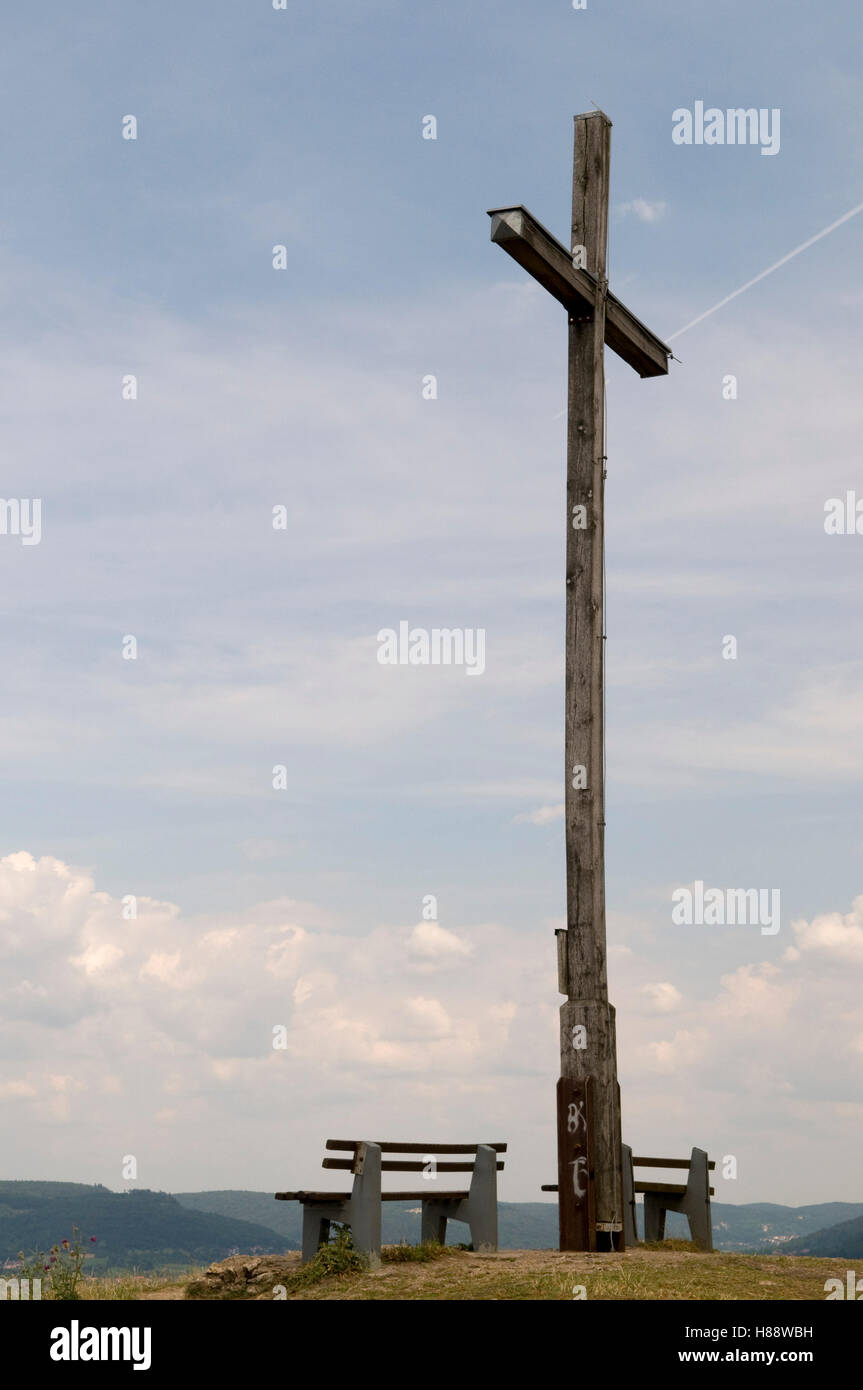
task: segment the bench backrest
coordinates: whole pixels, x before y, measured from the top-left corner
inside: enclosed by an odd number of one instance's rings
[[[439,1172],[472,1172],[479,1144],[417,1143],[403,1143],[376,1141],[368,1141],[378,1143],[383,1155],[421,1155],[421,1158],[381,1158],[381,1172],[422,1172],[427,1170],[430,1161],[434,1162],[435,1170]],[[323,1168],[346,1170],[356,1174],[362,1173],[365,1154],[365,1142],[356,1140],[328,1139],[325,1148],[330,1151],[348,1151],[352,1157],[340,1158],[324,1157],[322,1164]],[[457,1161],[438,1160],[437,1156],[442,1154],[453,1155],[473,1155],[472,1159]],[[497,1142],[484,1145],[495,1150],[499,1154],[506,1152],[507,1143]],[[504,1169],[504,1160],[499,1160],[496,1165],[498,1172]]]
[[[633,1156],[632,1161],[633,1167],[641,1167],[671,1169],[690,1169],[690,1159],[674,1159]],[[713,1171],[716,1166],[715,1161],[708,1161],[708,1168]]]

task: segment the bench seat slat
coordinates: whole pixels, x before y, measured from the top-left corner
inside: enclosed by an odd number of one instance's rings
[[[682,1195],[687,1191],[685,1185],[644,1182],[635,1181],[633,1185],[634,1191],[642,1193],[648,1192],[671,1193]],[[559,1184],[543,1184],[540,1190],[544,1192],[559,1192]],[[715,1194],[715,1189],[711,1187],[709,1191],[711,1196]]]
[[[437,1192],[426,1190],[422,1192],[382,1192],[381,1201],[423,1201],[428,1200],[448,1202],[458,1202],[467,1200],[470,1194],[466,1191],[459,1192],[447,1191]],[[303,1203],[335,1203],[349,1201],[352,1196],[351,1192],[298,1191],[275,1194],[275,1200],[297,1200]]]
[[[678,1184],[643,1181],[635,1181],[633,1184],[634,1191],[638,1193],[647,1193],[651,1192],[678,1195],[683,1196],[686,1191],[686,1185]]]
[[[425,1162],[418,1160],[381,1160],[381,1170],[385,1172],[424,1172],[427,1166]],[[440,1172],[474,1172],[474,1164],[469,1162],[444,1162],[436,1162],[436,1170]],[[326,1169],[353,1170],[354,1160],[350,1159],[341,1159],[325,1158],[321,1165]],[[500,1161],[496,1163],[497,1171],[503,1171],[505,1162]]]
[[[382,1153],[407,1154],[476,1154],[479,1146],[475,1144],[464,1144],[404,1143],[368,1141],[378,1143]],[[336,1139],[327,1139],[325,1146],[326,1150],[355,1151],[360,1140],[352,1141]],[[506,1153],[507,1145],[504,1141],[482,1145],[493,1149],[498,1153]]]

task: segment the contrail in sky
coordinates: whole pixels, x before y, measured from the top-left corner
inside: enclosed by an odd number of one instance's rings
[[[863,202],[810,238],[712,307],[669,336],[667,342],[671,341],[705,319],[809,247],[858,214],[863,210]]]
[[[796,247],[776,262],[691,321],[683,327],[667,337],[665,341],[670,342],[701,322],[806,249],[858,214],[863,211],[863,202]],[[564,415],[566,411],[562,410],[550,418],[557,419]]]

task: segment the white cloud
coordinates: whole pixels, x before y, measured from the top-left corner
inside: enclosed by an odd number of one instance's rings
[[[472,953],[473,947],[450,930],[442,927],[437,922],[424,920],[414,926],[409,939],[409,952],[424,963],[435,964],[446,964],[465,959]]]
[[[671,982],[658,982],[644,985],[642,991],[650,999],[653,1010],[658,1013],[670,1013],[676,1011],[682,1002],[682,996],[677,988]]]
[[[650,201],[643,198],[636,198],[630,201],[619,204],[618,211],[623,218],[632,213],[640,221],[647,223],[653,223],[662,219],[667,209],[667,204],[663,201]]]
[[[452,1022],[446,1010],[439,1000],[419,996],[406,1000],[406,1009],[417,1030],[424,1035],[431,1037],[444,1037],[452,1032]]]
[[[313,799],[343,785],[345,749],[360,785],[386,792],[379,766],[385,748],[392,782],[420,801],[536,799],[528,824],[558,819],[560,790],[536,756],[557,732],[548,712],[562,678],[558,517],[560,490],[556,470],[525,470],[525,457],[560,453],[560,426],[543,422],[561,366],[544,292],[526,278],[436,300],[344,305],[336,341],[312,314],[296,327],[304,346],[287,352],[278,314],[257,310],[213,332],[149,307],[117,305],[44,272],[43,295],[63,295],[64,327],[10,349],[0,368],[9,385],[8,451],[24,467],[39,462],[46,500],[46,531],[27,578],[35,622],[20,632],[0,745],[7,770],[27,779],[35,766],[57,767],[74,792],[132,786],[182,819],[180,805],[224,800],[267,802],[272,764],[289,759],[292,794]],[[609,690],[638,687],[649,697],[609,726],[609,767],[630,786],[712,795],[716,784],[742,773],[842,782],[860,776],[859,671],[843,643],[858,586],[845,537],[823,550],[822,500],[853,482],[856,369],[849,353],[821,363],[801,344],[799,325],[775,315],[753,337],[717,317],[686,345],[686,366],[659,387],[615,376],[613,471],[618,501],[608,523],[619,557],[609,568]],[[380,668],[374,633],[400,620],[487,627],[490,665],[481,680],[469,682],[454,668]],[[746,661],[772,640],[790,653],[746,710],[726,701],[713,661],[687,626],[695,604],[699,631],[721,621],[746,593]],[[390,344],[421,315],[430,351],[463,388],[430,412],[411,373],[389,361]],[[138,402],[91,410],[132,335],[146,388]],[[128,444],[129,418],[135,418],[149,462],[146,493],[114,465]],[[513,377],[509,347],[513,317],[536,337],[536,371]],[[289,856],[291,841],[250,831],[241,851],[255,867]],[[67,500],[69,451],[87,462],[88,493],[101,504],[81,514]],[[13,625],[21,548],[0,553],[0,605]],[[139,661],[123,663],[109,633],[125,633],[131,607],[141,627]],[[730,366],[747,387],[735,403],[721,401],[717,361]],[[819,595],[831,604],[808,617],[771,599]],[[820,434],[794,384],[803,378],[823,405]],[[289,503],[290,533],[273,533],[269,509],[279,500]],[[664,204],[639,197],[623,205],[634,216],[656,218]],[[303,441],[274,480],[271,459],[283,459],[285,435]],[[418,514],[431,564],[416,564],[413,549]],[[834,460],[828,475],[812,479],[814,454]],[[812,647],[803,665],[792,656],[798,631]],[[680,695],[673,719],[666,700],[648,698],[671,687]],[[845,738],[832,740],[819,708],[834,716]],[[55,411],[35,417],[31,403],[47,395]],[[438,733],[454,751],[451,760],[434,756]],[[60,642],[64,664],[62,700],[54,676]],[[18,291],[28,313],[33,286],[23,277]],[[834,653],[827,673],[816,648],[823,642]],[[700,468],[690,466],[693,437],[700,439]],[[214,399],[213,380],[232,383]],[[304,581],[286,582],[288,563]]]
[[[781,968],[770,963],[742,965],[735,971],[721,978],[723,990],[717,1001],[717,1009],[720,1016],[738,1026],[745,1020],[755,1023],[759,1032],[766,1033],[786,1023],[791,1009],[800,992],[800,985],[786,978]]]
[[[734,719],[718,709],[696,715],[682,714],[671,728],[646,718],[612,734],[615,762],[625,781],[640,785],[699,785],[706,773],[720,783],[739,776],[782,779],[841,784],[857,782],[863,773],[863,708],[858,696],[863,670],[860,662],[851,659],[843,666],[802,675],[796,690],[767,691],[759,698],[757,712]],[[690,681],[687,688],[693,692],[689,707],[693,708],[699,691],[711,686],[715,695],[721,680],[719,659],[714,651],[711,665],[700,669],[700,682]],[[681,674],[659,669],[654,680],[646,671],[641,686],[672,684],[681,689]]]
[[[552,941],[538,948],[535,933],[474,924],[467,935],[430,922],[353,932],[312,905],[284,898],[238,913],[186,918],[172,904],[139,898],[139,919],[125,922],[118,901],[96,888],[92,876],[55,858],[18,853],[0,861],[0,887],[7,951],[0,1044],[1,1094],[19,1173],[64,1177],[70,1172],[120,1185],[122,1155],[135,1152],[143,1185],[267,1187],[283,1181],[286,1152],[297,1180],[310,1181],[325,1137],[340,1130],[427,1136],[509,1139],[511,1196],[534,1198],[538,1172],[552,1160],[558,1016]],[[666,977],[645,984],[645,974],[673,963],[674,945],[611,946],[626,1130],[638,1148],[702,1146],[739,1155],[746,1168],[746,1197],[819,1199],[858,1127],[863,1011],[855,972],[834,967],[856,961],[861,896],[847,916],[796,924],[799,960],[787,963],[745,961],[690,998]],[[779,1191],[772,1167],[796,1137],[803,1112],[824,1146],[815,1186]],[[417,970],[441,968],[432,990],[416,988]],[[219,1141],[204,1170],[199,1166],[203,1135]],[[45,1126],[58,1137],[45,1168]],[[284,1027],[288,1047],[273,1049],[274,1026]],[[26,955],[27,991],[16,973]],[[746,937],[745,949],[761,949],[761,940]]]
[[[688,1069],[694,1068],[702,1064],[708,1050],[710,1039],[706,1029],[679,1029],[671,1038],[648,1041],[646,1051],[649,1066],[651,1059],[655,1071],[661,1074],[683,1077]]]
[[[38,1095],[35,1087],[31,1082],[20,1080],[0,1081],[0,1100],[12,1100],[29,1099]]]
[[[162,952],[153,954],[146,959],[140,969],[140,973],[143,978],[151,977],[166,985],[177,987],[181,984],[178,974],[181,962],[181,956],[179,952],[170,953]]]
[[[851,912],[847,914],[829,913],[818,915],[809,922],[802,920],[791,922],[796,939],[798,956],[813,953],[841,964],[863,966],[863,894],[854,899]]]
[[[96,975],[111,968],[123,958],[123,952],[119,947],[108,942],[87,947],[80,955],[70,957],[71,964],[81,969],[88,975]]]
[[[541,806],[532,811],[519,814],[513,819],[517,823],[530,823],[536,825],[544,825],[554,822],[563,818],[565,814],[565,803],[557,803],[552,805]]]

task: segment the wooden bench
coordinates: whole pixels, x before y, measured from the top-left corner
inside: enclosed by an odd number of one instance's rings
[[[707,1152],[693,1147],[690,1159],[674,1159],[633,1156],[631,1148],[623,1144],[624,1232],[626,1244],[636,1244],[635,1195],[642,1192],[644,1199],[644,1240],[648,1242],[664,1240],[666,1211],[679,1211],[687,1217],[692,1240],[701,1250],[713,1250],[710,1198],[715,1192],[710,1185],[709,1172],[715,1169],[715,1162],[709,1161]],[[633,1173],[636,1168],[688,1170],[686,1184],[636,1180]]]
[[[679,1211],[687,1217],[692,1240],[701,1249],[711,1251],[713,1247],[710,1202],[714,1190],[709,1184],[709,1171],[715,1170],[715,1162],[709,1160],[705,1151],[693,1147],[690,1159],[668,1159],[633,1156],[630,1146],[623,1145],[624,1247],[631,1248],[638,1244],[635,1205],[636,1192],[644,1195],[645,1242],[664,1240],[666,1210]],[[634,1180],[635,1167],[689,1171],[686,1184]],[[541,1191],[558,1192],[558,1184],[544,1184]]]
[[[497,1156],[506,1151],[506,1143],[478,1144],[405,1144],[389,1142],[327,1139],[327,1151],[347,1151],[352,1157],[323,1159],[322,1167],[352,1172],[354,1178],[351,1192],[302,1191],[275,1193],[275,1200],[297,1200],[303,1208],[302,1261],[307,1263],[328,1240],[331,1221],[350,1226],[355,1247],[367,1256],[373,1266],[380,1262],[381,1234],[381,1205],[382,1201],[421,1202],[421,1240],[445,1243],[447,1221],[454,1220],[468,1223],[474,1250],[495,1251],[498,1243],[497,1174],[505,1165]],[[381,1175],[386,1172],[425,1173],[427,1185],[420,1191],[381,1192]],[[468,1191],[437,1191],[431,1186],[439,1173],[472,1173]],[[456,1161],[438,1161],[437,1154],[473,1156]],[[423,1155],[419,1158],[382,1158],[386,1155]]]

